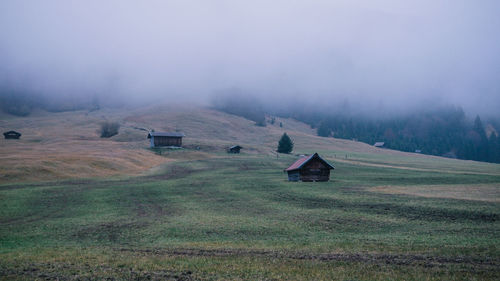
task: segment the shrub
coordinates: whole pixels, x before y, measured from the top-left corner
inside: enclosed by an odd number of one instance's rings
[[[106,122],[101,123],[101,128],[100,130],[101,138],[108,138],[118,134],[120,126],[120,124],[116,122],[110,122],[106,121]]]

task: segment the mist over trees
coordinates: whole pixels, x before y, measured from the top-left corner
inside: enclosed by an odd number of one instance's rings
[[[495,115],[486,115],[484,119],[479,115],[470,116],[460,107],[453,106],[433,105],[426,108],[422,106],[407,111],[392,113],[389,108],[360,107],[346,100],[338,102],[327,101],[320,103],[306,102],[306,98],[285,99],[278,101],[271,99],[260,99],[252,93],[236,88],[229,88],[215,92],[212,98],[211,107],[224,112],[253,120],[257,126],[266,126],[266,115],[293,118],[308,124],[317,131],[318,136],[356,140],[370,144],[377,142],[385,142],[385,148],[463,159],[500,163],[500,118]],[[71,96],[59,99],[49,98],[39,94],[4,88],[0,93],[0,108],[3,112],[17,116],[27,116],[36,108],[52,112],[83,110],[92,111],[111,106],[115,107],[123,104],[123,100],[114,102],[112,98],[102,102],[97,95]]]
[[[376,142],[385,142],[384,147],[389,149],[462,159],[500,163],[500,122],[498,118],[493,116],[486,119],[486,126],[478,115],[472,120],[461,107],[453,106],[436,106],[432,105],[427,108],[420,107],[407,112],[392,113],[388,110],[365,109],[353,108],[347,102],[314,104],[298,99],[293,100],[294,104],[287,102],[266,104],[248,96],[228,95],[219,95],[216,108],[225,112],[241,116],[255,121],[256,115],[264,118],[266,114],[295,119],[305,123],[316,129],[318,136],[355,140],[367,143],[372,145]]]
[[[500,130],[496,122],[488,122],[488,131],[478,115],[472,122],[460,107],[448,107],[437,110],[428,111],[423,110],[403,116],[396,116],[384,119],[370,118],[359,116],[336,114],[327,115],[319,121],[315,118],[308,119],[309,124],[317,127],[317,135],[325,137],[332,137],[356,140],[370,144],[377,142],[385,142],[384,147],[409,152],[414,152],[463,159],[500,163],[500,143],[497,138]]]
[[[3,112],[17,116],[29,116],[33,110],[40,109],[52,112],[60,112],[99,108],[99,105],[97,101],[83,96],[79,97],[59,98],[60,99],[47,98],[43,95],[32,93],[13,90],[0,90],[0,108]]]
[[[32,98],[34,97],[17,92],[11,92],[7,93],[0,93],[0,110],[6,113],[17,116],[28,116],[36,105],[37,105],[37,101]]]
[[[212,91],[232,86],[252,90],[252,94],[268,103],[269,99],[278,102],[304,97],[319,104],[324,101],[362,101],[376,106],[380,101],[393,109],[406,110],[414,104],[427,100],[448,102],[461,105],[469,114],[498,114],[500,86],[498,76],[500,36],[498,31],[500,2],[495,0],[450,2],[429,0],[409,1],[388,0],[378,1],[353,0],[349,1],[195,1],[152,1],[60,1],[39,1],[0,1],[0,90],[6,87],[40,94],[50,101],[66,99],[65,106],[53,105],[54,110],[75,109],[73,101],[96,95],[103,101],[111,96],[116,103],[125,100],[135,105],[145,100],[154,104],[157,99],[208,103]],[[14,113],[26,114],[26,108],[13,108]]]
[[[215,109],[231,114],[243,117],[250,120],[254,121],[257,126],[266,126],[266,116],[264,108],[262,104],[259,99],[248,93],[236,88],[227,89],[216,92],[212,99],[212,105]]]
[[[44,94],[36,91],[20,89],[15,89],[0,86],[0,111],[17,116],[29,116],[34,110],[39,109],[51,112],[60,112],[82,110],[94,111],[103,108],[118,108],[126,106],[131,106],[131,103],[124,98],[116,97],[112,95],[101,95],[90,93],[75,95],[71,94],[63,95]],[[136,103],[137,106],[148,104],[146,101],[142,103]]]

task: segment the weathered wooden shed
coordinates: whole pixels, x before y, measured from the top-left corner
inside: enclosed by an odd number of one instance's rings
[[[302,181],[307,182],[324,181],[328,181],[330,176],[330,170],[335,168],[325,160],[318,155],[318,153],[314,153],[314,154],[300,158],[289,167],[285,170],[288,174],[289,181]]]
[[[182,147],[182,139],[185,135],[183,133],[177,132],[149,132],[147,138],[150,139],[150,148],[159,147],[171,146],[176,147]]]
[[[244,147],[242,147],[238,145],[234,145],[236,146],[232,146],[227,149],[227,152],[230,153],[240,153],[240,150]]]
[[[4,132],[3,134],[5,138],[6,139],[19,139],[21,135],[21,133],[14,131],[7,131],[9,132]]]

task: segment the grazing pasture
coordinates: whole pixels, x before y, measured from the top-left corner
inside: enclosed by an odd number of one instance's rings
[[[166,163],[151,175],[114,180],[76,180],[26,185],[12,184],[0,186],[1,205],[0,230],[2,276],[10,277],[69,277],[77,275],[99,278],[110,276],[185,279],[310,279],[330,279],[335,271],[338,279],[485,279],[497,279],[500,265],[498,247],[500,227],[500,209],[497,202],[445,198],[432,198],[415,194],[379,192],[373,185],[400,186],[409,182],[414,188],[441,185],[451,186],[459,181],[461,188],[468,182],[476,189],[485,186],[488,192],[500,182],[500,175],[465,175],[357,165],[339,162],[330,182],[318,183],[294,183],[286,181],[286,176],[281,170],[293,157],[289,156],[278,158],[248,155],[243,157],[222,157]]]
[[[219,134],[199,140],[187,139],[186,149],[157,151],[137,148],[139,143],[124,142],[124,149],[147,154],[156,159],[154,168],[128,176],[63,178],[47,181],[36,180],[26,183],[17,178],[0,184],[0,279],[53,279],[216,280],[306,280],[498,280],[500,276],[500,206],[499,202],[500,178],[500,165],[454,160],[375,149],[357,143],[311,136],[307,143],[307,131],[289,131],[295,142],[296,154],[318,152],[335,166],[329,182],[289,182],[283,170],[298,158],[295,154],[277,156],[270,152],[281,134],[280,127],[255,128],[265,134],[261,140],[253,142],[253,136],[234,135],[234,139],[245,146],[245,151],[238,155],[227,154],[223,148],[226,143]],[[186,132],[195,131],[198,124],[185,123]],[[246,121],[230,118],[226,121],[244,125]],[[109,146],[120,144],[111,138]],[[221,118],[218,113],[204,115]]]

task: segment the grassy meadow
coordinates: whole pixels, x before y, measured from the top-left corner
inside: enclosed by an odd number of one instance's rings
[[[131,129],[109,140],[93,140],[99,143],[98,149],[116,148],[105,161],[120,159],[122,153],[150,156],[154,163],[104,177],[100,174],[46,178],[12,173],[0,185],[0,279],[76,280],[80,279],[191,280],[500,280],[500,165],[463,161],[378,149],[356,142],[315,137],[308,127],[292,120],[283,120],[285,127],[271,126],[260,128],[243,119],[204,109],[166,113],[165,119],[173,123],[153,125],[159,129],[170,129],[176,124],[187,132],[186,149],[154,151],[147,148],[147,140],[135,140],[143,136]],[[288,182],[284,169],[298,158],[297,154],[318,152],[335,166],[330,182],[312,183]],[[276,156],[272,151],[281,133],[286,130],[295,141],[294,154]],[[112,115],[130,127],[159,122],[145,112],[134,112],[129,115]],[[224,146],[237,142],[244,147],[242,155],[231,155],[224,153]],[[0,153],[16,158],[6,147],[23,145],[3,142]],[[0,170],[10,173],[7,162],[1,159]],[[78,151],[85,141],[73,136]],[[98,121],[90,121],[85,127],[89,133]],[[23,124],[23,120],[3,121],[0,125],[15,123]],[[43,146],[48,140],[42,135],[36,145]],[[72,151],[61,142],[63,155]],[[45,164],[65,168],[59,162]],[[23,158],[31,153],[23,151]]]

